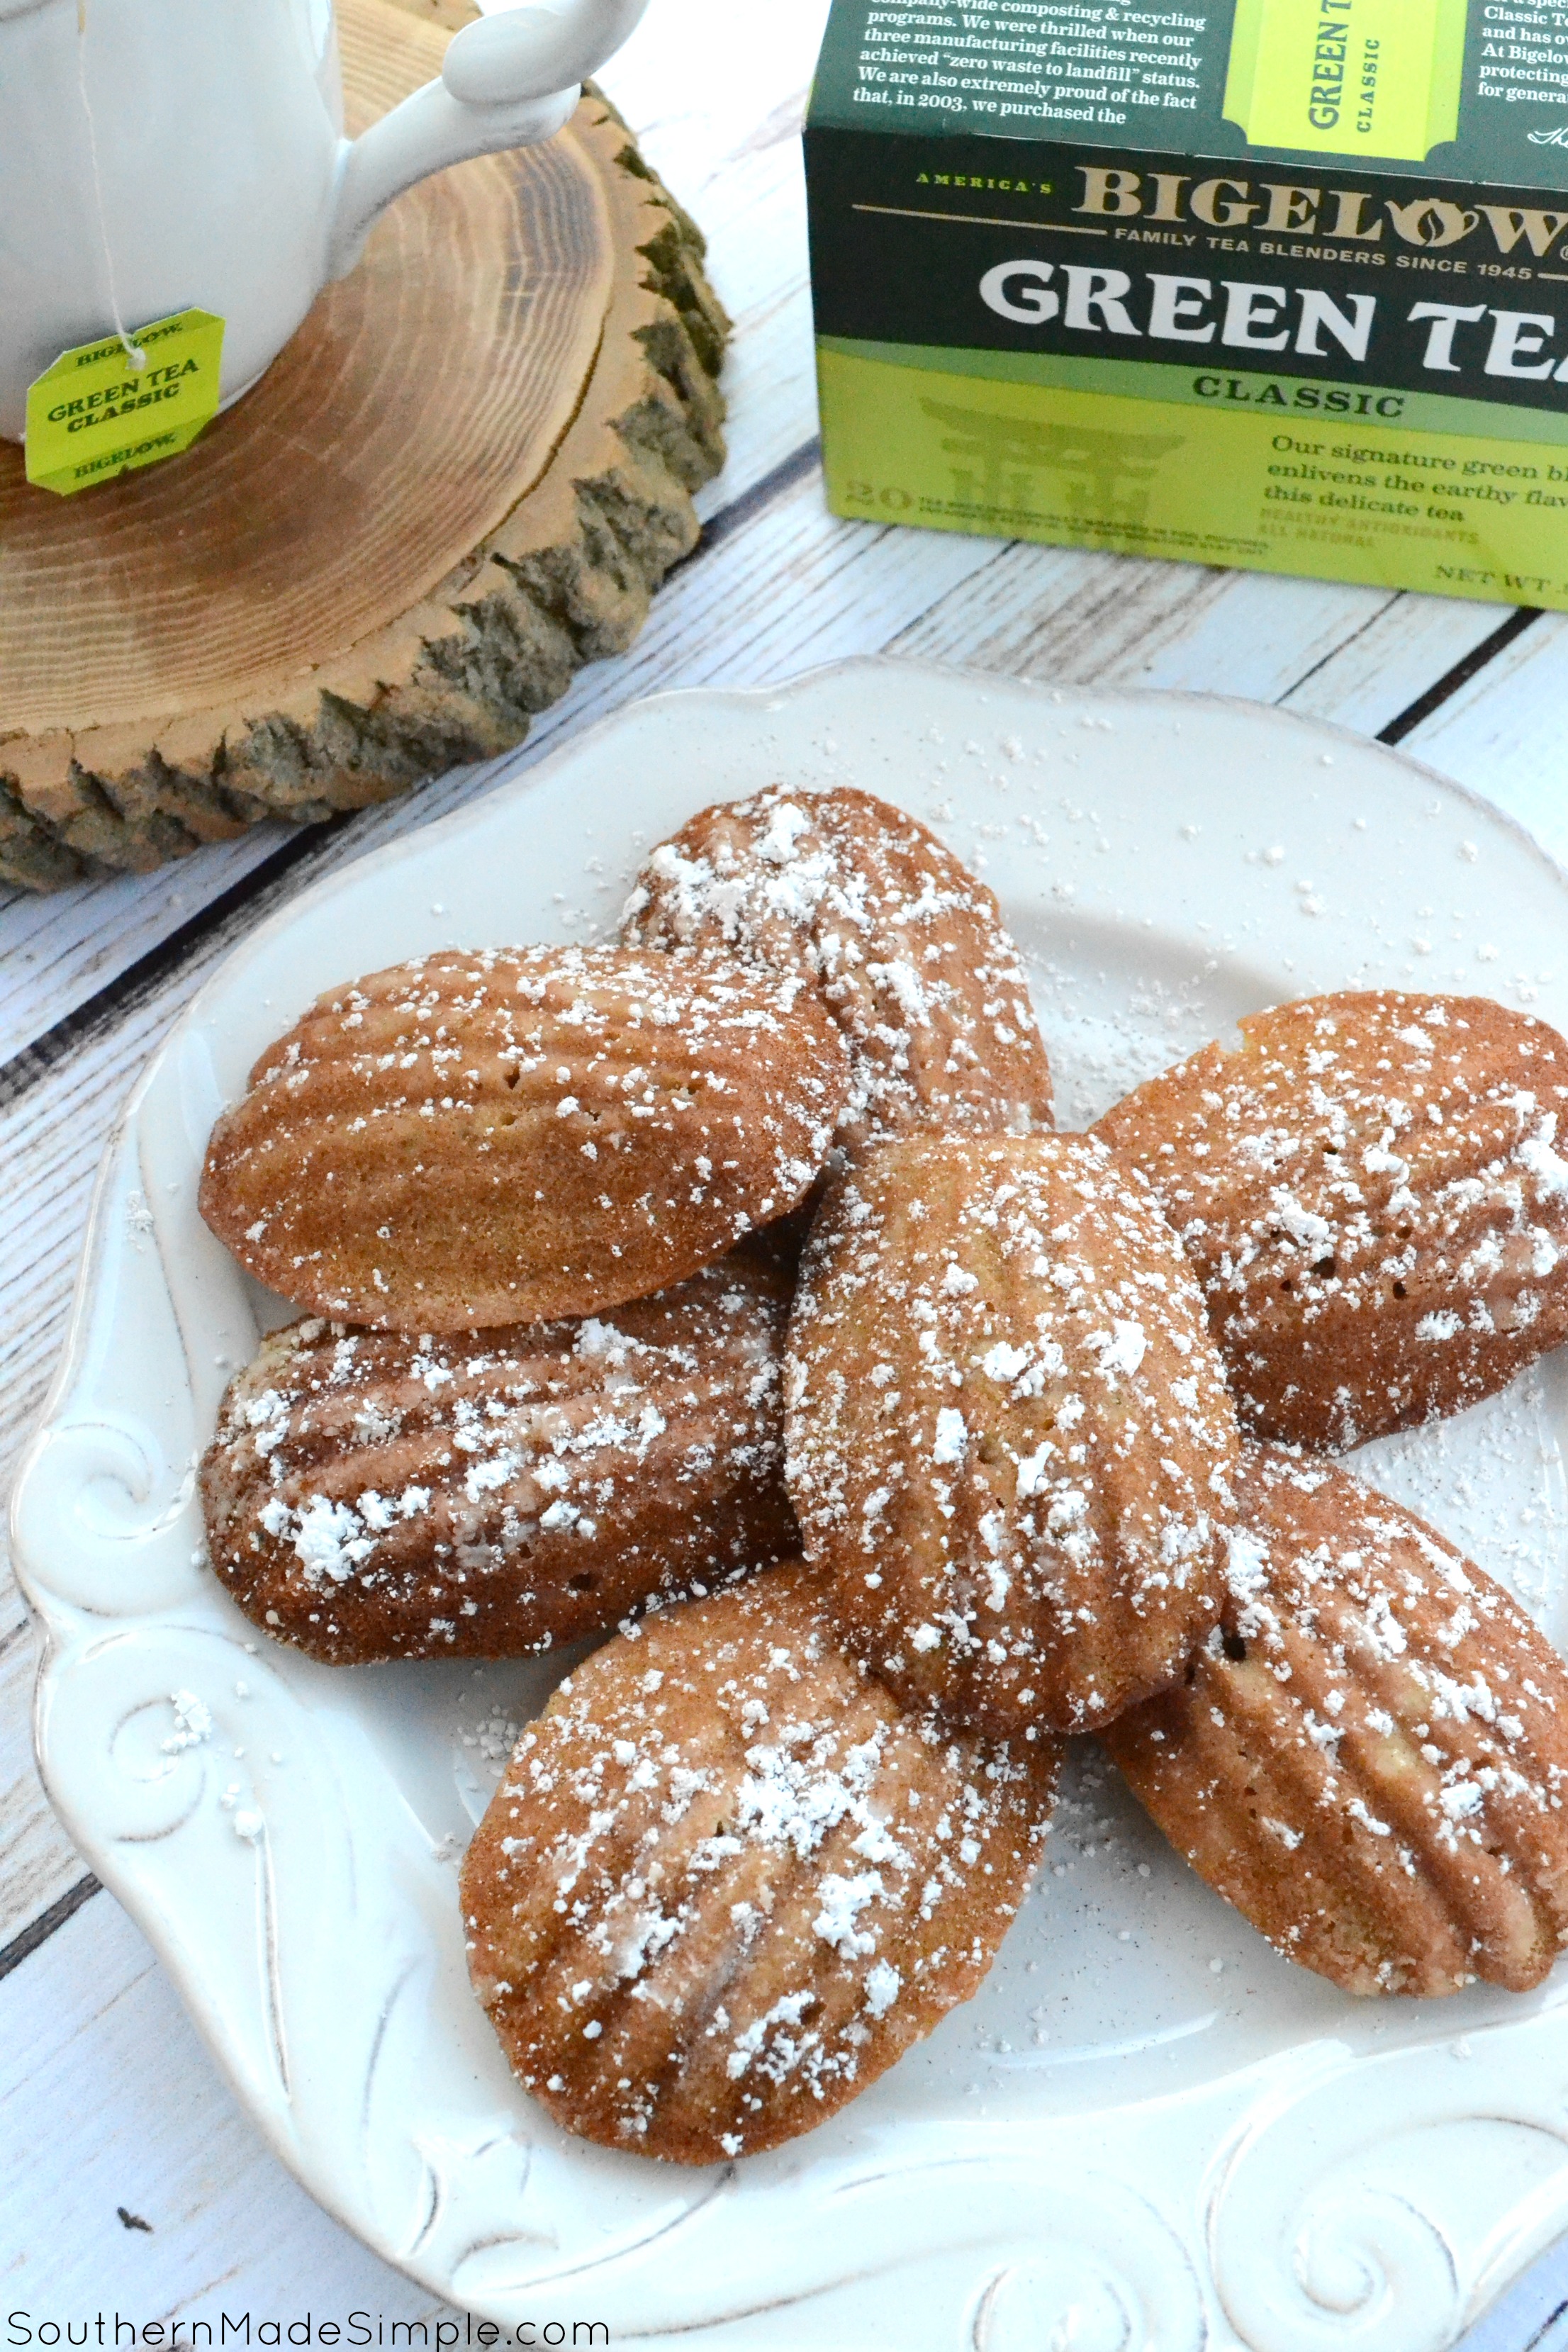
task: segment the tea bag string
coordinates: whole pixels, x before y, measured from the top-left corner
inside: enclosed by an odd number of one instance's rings
[[[117,290],[101,178],[95,123],[88,86],[86,47],[88,0],[78,0],[78,74],[80,100],[86,122],[95,206],[112,322],[132,370],[138,373],[147,365],[147,352],[132,339],[125,327]]]

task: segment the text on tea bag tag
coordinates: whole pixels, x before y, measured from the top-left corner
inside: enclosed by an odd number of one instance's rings
[[[218,410],[224,320],[194,308],[148,325],[134,340],[144,362],[139,372],[127,361],[128,340],[117,334],[67,352],[27,388],[25,464],[28,480],[63,495],[177,454],[189,446]]]

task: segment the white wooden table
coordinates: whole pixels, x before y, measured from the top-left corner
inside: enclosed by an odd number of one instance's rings
[[[654,163],[710,233],[712,275],[738,325],[728,380],[732,415],[729,467],[701,496],[704,541],[661,593],[643,637],[626,658],[587,671],[507,762],[454,772],[409,801],[302,835],[273,826],[145,879],[117,879],[45,899],[0,897],[0,1486],[34,1423],[60,1346],[93,1174],[119,1106],[141,1065],[216,961],[266,914],[319,874],[490,787],[606,711],[654,689],[694,684],[758,685],[851,653],[902,652],[1030,678],[1219,689],[1317,715],[1406,749],[1498,803],[1568,861],[1568,617],[839,521],[825,512],[817,462],[799,128],[826,0],[655,0],[641,30],[602,79]],[[30,1759],[31,1631],[16,1584],[0,1560],[0,2310],[53,2322],[132,2319],[372,2315],[374,2323],[432,2314],[427,2298],[345,2236],[284,2174],[227,2095],[142,1937],[89,1876],[51,1815]],[[1568,2250],[1518,2287],[1476,2332],[1487,2352],[1568,2346]]]

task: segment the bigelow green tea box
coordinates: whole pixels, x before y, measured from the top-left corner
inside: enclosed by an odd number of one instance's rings
[[[837,513],[1568,609],[1568,0],[1200,0],[1126,7],[1105,0],[835,0],[808,114],[806,152],[820,394],[828,499]]]

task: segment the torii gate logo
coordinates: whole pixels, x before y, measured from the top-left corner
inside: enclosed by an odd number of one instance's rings
[[[1023,521],[1050,519],[1037,503],[1036,477],[1042,471],[1062,475],[1067,519],[1089,531],[1135,530],[1146,521],[1151,491],[1163,460],[1184,446],[1183,436],[1136,434],[1037,421],[925,399],[921,404],[927,416],[949,430],[941,446],[953,462],[954,507],[970,513]]]

